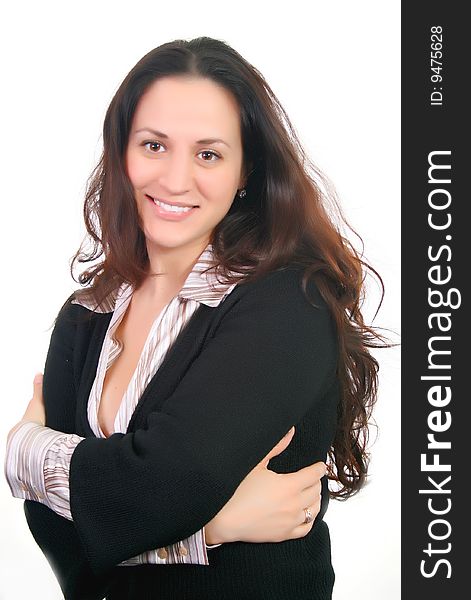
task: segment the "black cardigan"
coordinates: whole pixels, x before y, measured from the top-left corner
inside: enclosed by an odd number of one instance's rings
[[[280,473],[293,471],[325,458],[335,432],[339,391],[337,372],[338,346],[334,322],[314,282],[307,288],[318,309],[312,306],[301,291],[301,269],[289,266],[254,281],[239,284],[218,307],[200,306],[184,327],[140,399],[125,434],[117,433],[106,439],[96,439],[87,421],[87,404],[102,345],[112,313],[94,313],[68,299],[57,316],[45,365],[43,388],[46,410],[46,425],[60,431],[76,433],[85,437],[73,453],[70,470],[70,500],[73,523],[59,516],[40,503],[25,501],[25,510],[30,530],[48,559],[67,599],[136,598],[174,599],[330,598],[334,579],[327,526],[322,519],[328,504],[327,481],[323,481],[322,508],[310,533],[303,538],[276,543],[229,543],[209,550],[209,565],[149,565],[117,568],[117,564],[146,550],[167,546],[192,535],[210,521],[227,502],[245,477],[294,424],[297,432],[287,449],[269,462],[269,468]]]

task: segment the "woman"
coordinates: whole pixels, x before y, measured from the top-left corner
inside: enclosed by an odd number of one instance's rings
[[[71,263],[103,259],[80,275],[79,283],[91,285],[68,298],[57,316],[42,380],[37,378],[34,396],[21,422],[10,431],[5,469],[13,494],[24,499],[29,528],[54,569],[66,598],[281,598],[331,598],[334,577],[325,515],[329,492],[322,462],[329,456],[328,476],[339,484],[332,496],[347,497],[359,490],[367,474],[366,427],[376,395],[377,363],[366,349],[382,337],[364,324],[359,305],[363,287],[363,263],[330,219],[313,173],[284,111],[259,72],[224,42],[207,38],[167,43],[146,54],[125,78],[110,104],[104,122],[104,152],[87,189],[84,220],[95,247],[87,254],[81,247]]]

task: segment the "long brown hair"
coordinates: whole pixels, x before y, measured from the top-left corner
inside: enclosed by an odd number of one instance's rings
[[[209,78],[232,93],[239,105],[247,195],[243,200],[236,196],[228,213],[213,232],[211,241],[218,273],[231,282],[237,273],[244,274],[244,281],[252,280],[288,264],[296,263],[304,268],[303,288],[305,295],[308,279],[314,279],[336,322],[339,345],[338,375],[341,393],[336,434],[329,453],[328,477],[337,482],[337,489],[330,492],[333,497],[346,498],[358,491],[365,481],[369,460],[367,449],[368,425],[377,396],[378,362],[368,351],[369,347],[390,347],[382,336],[364,323],[360,308],[363,301],[365,269],[370,269],[379,279],[384,297],[384,284],[379,274],[363,260],[335,223],[333,212],[348,226],[327,181],[308,158],[285,111],[261,74],[237,52],[224,42],[205,36],[190,41],[178,40],[164,44],[147,53],[128,73],[111,101],[105,117],[103,131],[103,154],[88,180],[84,209],[85,222],[91,247],[86,250],[84,241],[70,263],[72,276],[75,263],[97,262],[79,275],[77,282],[89,286],[75,295],[92,297],[98,306],[124,280],[137,288],[149,273],[149,261],[144,237],[131,184],[125,170],[124,158],[132,120],[138,101],[151,84],[161,77],[179,75]]]

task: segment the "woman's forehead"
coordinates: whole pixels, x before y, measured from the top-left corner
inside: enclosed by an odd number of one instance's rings
[[[240,116],[238,104],[230,92],[210,79],[178,76],[162,78],[154,82],[142,96],[135,111],[133,122],[133,132],[143,129],[156,130],[163,133],[170,138],[175,136],[193,138],[196,142],[200,138],[218,138],[226,141],[228,145],[240,138]]]

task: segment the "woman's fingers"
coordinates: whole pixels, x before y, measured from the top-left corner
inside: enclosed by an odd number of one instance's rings
[[[28,405],[22,419],[24,421],[33,421],[44,426],[45,422],[45,412],[42,389],[43,379],[43,375],[39,373],[34,377],[33,384],[33,396]]]
[[[326,475],[326,466],[324,462],[320,461],[294,472],[285,474],[286,477],[292,480],[294,486],[299,486],[300,491],[310,487],[319,482],[322,477]]]
[[[304,537],[312,529],[314,521],[319,513],[321,507],[322,493],[322,484],[321,479],[326,473],[326,464],[320,461],[297,471],[298,472],[284,474],[291,479],[291,483],[299,490],[298,508],[296,512],[294,528],[292,532],[292,537],[297,538]],[[306,515],[305,509],[309,509],[311,513],[312,521],[305,523]]]
[[[308,488],[305,488],[300,495],[299,505],[301,511],[305,508],[311,508],[314,518],[315,518],[320,509],[321,498],[322,490],[321,482],[320,481]]]
[[[312,529],[314,521],[319,513],[321,506],[321,485],[320,482],[310,488],[303,491],[301,501],[302,507],[297,511],[296,520],[293,531],[293,537],[303,537]],[[312,520],[305,524],[306,514],[306,509],[309,509],[311,514]]]
[[[282,453],[287,447],[290,443],[294,435],[295,427],[293,426],[277,444],[270,451],[264,459],[260,462],[258,466],[261,467],[266,468],[270,459],[275,456]]]
[[[290,539],[295,539],[303,537],[307,535],[312,528],[313,526],[313,522],[310,522],[310,523],[297,526],[293,531]]]
[[[33,398],[38,400],[43,401],[42,394],[43,373],[37,373],[34,378],[33,383]]]

